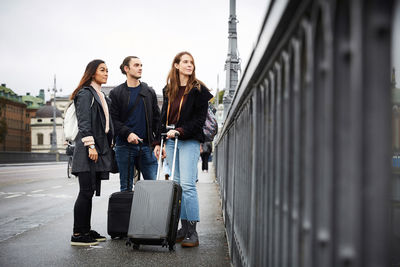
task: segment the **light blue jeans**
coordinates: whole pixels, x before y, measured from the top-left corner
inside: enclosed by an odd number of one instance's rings
[[[190,221],[199,221],[199,206],[198,195],[196,186],[197,172],[197,166],[200,153],[200,143],[196,140],[187,140],[183,141],[179,140],[178,143],[175,167],[174,180],[181,185],[182,189],[181,213],[180,218]],[[168,164],[171,169],[171,176],[172,174],[173,159],[175,140],[169,138],[166,142],[166,159]]]

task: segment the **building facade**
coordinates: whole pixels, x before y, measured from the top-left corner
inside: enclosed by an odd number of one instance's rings
[[[22,96],[22,101],[27,105],[26,112],[27,127],[29,130],[29,135],[27,139],[27,143],[29,139],[29,143],[26,145],[29,146],[29,151],[31,151],[31,131],[30,122],[32,117],[33,119],[36,115],[37,110],[42,107],[45,103],[45,98],[44,89],[40,89],[40,92],[38,96],[32,96],[28,91],[25,96]]]
[[[36,116],[30,120],[31,128],[31,133],[32,152],[41,152],[46,153],[50,152],[51,147],[51,143],[53,131],[53,106],[47,105],[42,107],[36,112]],[[63,128],[63,118],[60,110],[56,109],[56,126],[57,148],[58,152],[62,153],[66,152],[65,151]]]
[[[0,151],[30,151],[30,133],[29,118],[26,109],[27,105],[22,101],[22,97],[18,95],[10,89],[6,87],[6,84],[1,84],[0,89],[0,136],[1,134],[0,143]]]
[[[63,116],[67,108],[71,102],[71,100],[69,100],[69,96],[63,96],[59,97],[56,97],[56,108],[60,111]],[[48,101],[47,100],[46,105],[53,105],[53,97]]]

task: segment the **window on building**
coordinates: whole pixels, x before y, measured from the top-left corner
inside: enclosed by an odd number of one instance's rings
[[[38,133],[37,135],[38,143],[37,141],[38,145],[43,145],[43,134],[42,133]]]

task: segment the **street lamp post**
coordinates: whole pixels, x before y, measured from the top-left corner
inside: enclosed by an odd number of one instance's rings
[[[48,92],[52,91],[53,93],[53,129],[51,141],[51,145],[50,152],[56,153],[57,151],[58,153],[57,144],[56,123],[56,94],[59,90],[61,93],[62,89],[57,90],[56,83],[56,75],[54,75],[54,85],[52,90],[48,89]]]
[[[239,55],[237,47],[237,32],[236,28],[237,23],[236,12],[236,0],[230,0],[230,14],[228,24],[228,38],[229,42],[227,58],[225,62],[226,78],[226,85],[224,94],[223,98],[224,112],[224,119],[226,118],[229,106],[230,106],[238,83],[238,72],[240,71],[241,67]]]

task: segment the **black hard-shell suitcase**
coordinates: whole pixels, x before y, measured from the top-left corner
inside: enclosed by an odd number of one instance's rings
[[[130,218],[132,201],[134,192],[116,192],[110,195],[109,199],[108,208],[107,233],[108,232],[112,239],[119,237],[118,238],[128,237],[127,236],[129,226],[129,222]],[[140,171],[137,164],[134,174],[134,180],[139,179],[140,175]],[[128,166],[129,170],[131,168]]]
[[[127,236],[129,225],[132,201],[134,192],[116,192],[110,195],[108,206],[108,218],[107,229],[108,233],[111,237],[113,239],[117,237],[122,238]]]
[[[169,250],[174,250],[181,207],[182,189],[178,183],[172,180],[162,181],[158,180],[153,181],[147,180],[141,180],[136,183],[135,188],[135,194],[133,198],[131,214],[128,235],[128,240],[127,245],[133,245],[133,249],[139,249],[140,245],[160,245],[164,247],[169,247]],[[175,158],[178,138],[175,139],[174,162]],[[175,164],[173,164],[171,179],[173,178]],[[160,155],[159,160],[159,168],[157,178],[160,172]],[[160,143],[162,148],[163,142]]]

